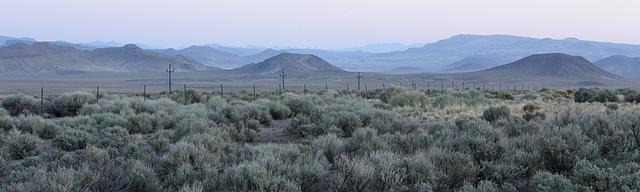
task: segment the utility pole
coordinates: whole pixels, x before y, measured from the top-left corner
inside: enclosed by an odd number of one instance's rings
[[[368,91],[367,84],[366,83],[364,84],[365,90],[365,96]]]
[[[329,91],[328,86],[327,82],[326,84],[325,82],[325,91],[328,92]]]
[[[357,80],[358,84],[357,91],[360,92],[360,88],[361,80],[362,76],[360,72],[358,72],[357,75]]]
[[[184,103],[186,106],[187,102],[187,93],[186,84],[183,85],[183,91]]]
[[[385,88],[385,84],[383,82],[382,87],[384,90]]]
[[[462,90],[465,90],[465,83],[466,82],[462,81]]]
[[[285,80],[286,74],[284,69],[284,65],[281,71],[280,77],[282,78],[282,89],[286,92],[285,84]]]
[[[172,92],[172,73],[176,72],[174,71],[176,70],[172,68],[172,64],[169,64],[168,69],[166,71],[168,74],[168,84],[169,94],[173,93]]]
[[[426,90],[428,94],[430,91],[430,82],[427,82],[427,90]]]
[[[256,87],[254,83],[253,86],[253,100],[256,100]]]

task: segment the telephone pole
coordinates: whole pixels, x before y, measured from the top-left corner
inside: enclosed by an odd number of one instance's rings
[[[168,86],[169,94],[173,93],[172,92],[172,73],[176,72],[174,71],[176,70],[172,68],[172,64],[169,64],[168,69],[166,71],[168,74]]]
[[[282,89],[286,92],[285,84],[285,80],[286,74],[284,69],[284,65],[281,71],[280,77],[282,78]]]

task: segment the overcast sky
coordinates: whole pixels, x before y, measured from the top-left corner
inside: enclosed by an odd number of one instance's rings
[[[75,42],[104,41],[112,40],[125,43],[134,42],[170,47],[192,44],[218,43],[229,45],[253,45],[340,48],[380,42],[427,43],[459,34],[508,34],[525,36],[558,38],[575,37],[582,39],[640,44],[640,1],[636,0],[435,0],[174,0],[0,0],[0,35],[33,37],[42,40],[65,40]]]

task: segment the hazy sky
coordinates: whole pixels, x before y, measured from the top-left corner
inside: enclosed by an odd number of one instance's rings
[[[192,44],[219,43],[229,45],[257,45],[337,48],[384,42],[421,43],[431,42],[458,34],[509,34],[526,36],[559,38],[574,37],[582,39],[640,44],[640,1],[636,0],[401,0],[174,0],[0,0],[0,35],[33,37],[42,40],[64,40],[76,42],[102,41],[137,42],[162,46],[178,46]]]

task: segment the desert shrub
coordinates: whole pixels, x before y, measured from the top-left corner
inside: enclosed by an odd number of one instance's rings
[[[10,130],[14,128],[13,121],[14,120],[10,117],[1,117],[0,115],[0,130],[6,131]]]
[[[326,159],[329,162],[333,164],[337,159],[337,158],[345,152],[345,142],[334,134],[327,134],[329,135],[324,135],[317,138],[313,140],[311,145],[313,149],[318,149],[318,152],[322,154]]]
[[[573,174],[571,178],[574,184],[583,186],[587,188],[591,191],[630,191],[629,187],[625,185],[622,180],[610,169],[604,169],[597,166],[593,164],[586,160],[581,160],[576,162],[573,170]]]
[[[495,98],[503,100],[513,100],[514,98],[514,97],[510,92],[504,91],[493,91],[495,92],[490,92],[492,98]]]
[[[49,106],[47,106],[47,112],[54,115],[58,117],[71,116],[75,116],[80,108],[85,104],[90,103],[95,103],[96,99],[95,94],[90,93],[86,92],[76,92],[72,93],[65,93],[54,98]]]
[[[0,117],[5,117],[10,116],[10,114],[6,109],[2,108],[0,108]]]
[[[139,114],[133,115],[128,117],[128,121],[127,128],[131,134],[141,133],[142,134],[147,134],[152,133],[156,131],[161,128],[160,122],[157,120],[155,116],[145,113],[141,114]]]
[[[242,126],[254,129],[258,128],[260,124],[267,125],[271,125],[272,118],[268,108],[259,106],[255,104],[246,103],[246,102],[237,101],[231,103],[222,110],[222,112],[227,120],[237,126]]]
[[[542,108],[540,106],[534,103],[526,103],[522,108],[522,109],[524,112],[525,113],[521,116],[527,121],[529,121],[535,119],[540,119],[544,120],[546,117],[547,116],[543,113],[538,111]]]
[[[22,94],[17,94],[19,95],[12,95],[7,97],[3,100],[1,104],[4,109],[9,112],[12,116],[16,116],[22,114],[34,114],[38,113],[39,109],[40,102],[35,98],[34,97]]]
[[[291,115],[294,116],[300,114],[308,115],[314,112],[315,110],[315,105],[313,102],[306,98],[302,96],[292,95],[286,95],[283,100],[283,102],[291,111]]]
[[[610,103],[612,104],[608,104],[606,105],[607,109],[611,110],[612,111],[617,111],[619,109],[619,105],[615,103]]]
[[[483,180],[476,186],[478,187],[474,187],[472,183],[466,183],[456,192],[497,192],[501,191],[498,185],[491,181]]]
[[[464,91],[466,92],[458,93],[445,94],[435,97],[432,102],[432,106],[442,109],[452,106],[476,106],[488,103],[488,101],[486,97],[478,92],[474,91]]]
[[[373,177],[376,171],[372,164],[368,161],[364,159],[360,158],[351,159],[345,156],[341,156],[339,160],[336,162],[337,170],[338,174],[334,185],[332,191],[366,191],[370,188],[373,183]]]
[[[362,122],[359,116],[356,114],[352,112],[343,111],[340,111],[336,112],[331,112],[327,115],[331,124],[335,126],[340,129],[345,136],[351,136],[351,135],[357,128],[362,127]]]
[[[328,129],[327,124],[322,121],[316,120],[318,121],[313,121],[309,116],[299,115],[290,119],[290,125],[287,129],[289,133],[302,137],[319,136],[327,133]]]
[[[60,131],[60,127],[58,125],[51,123],[43,123],[42,125],[37,127],[34,131],[40,138],[45,139],[52,139],[56,137]]]
[[[378,135],[376,129],[366,128],[360,128],[355,130],[348,141],[347,145],[345,146],[345,150],[350,153],[355,154],[362,155],[367,153],[373,151],[380,149],[385,145],[382,139]]]
[[[563,176],[544,171],[540,171],[535,174],[531,180],[529,189],[534,192],[547,192],[551,191],[558,192],[566,192],[579,191],[570,181],[570,180]]]
[[[510,109],[504,106],[499,106],[501,107],[490,107],[486,109],[483,113],[483,118],[488,121],[491,122],[493,122],[499,119],[504,118],[508,118],[510,115]]]
[[[275,176],[263,166],[254,162],[249,162],[247,163],[242,163],[232,167],[225,171],[221,178],[222,182],[222,189],[217,189],[224,191],[281,191],[285,192],[296,191],[300,191],[299,187],[295,183],[280,176]]]
[[[38,138],[32,135],[28,134],[22,134],[15,130],[10,132],[9,136],[5,144],[5,150],[9,158],[16,160],[20,160],[29,157],[37,155],[39,152],[37,148]]]
[[[162,191],[162,187],[158,178],[157,177],[155,172],[150,167],[146,165],[142,162],[137,160],[128,160],[123,166],[123,170],[125,170],[126,182],[126,187],[128,191],[151,192]]]
[[[394,106],[425,106],[428,101],[428,99],[424,93],[417,91],[407,91],[396,95],[392,96],[390,100],[389,101],[390,104]]]
[[[538,98],[539,97],[533,94],[526,94],[520,97],[522,98],[520,99],[525,100],[534,100]]]
[[[479,167],[473,163],[472,157],[470,155],[458,152],[435,148],[430,151],[429,158],[435,168],[436,176],[434,179],[433,187],[434,191],[451,191],[463,186],[465,182],[474,182],[479,171]]]
[[[266,100],[259,100],[255,102],[255,103],[262,107],[267,108],[273,119],[279,120],[287,118],[292,114],[291,110],[285,105],[279,102]]]
[[[581,88],[576,92],[575,93],[575,97],[574,95],[575,102],[617,102],[618,98],[615,93],[614,94],[611,90],[605,89],[593,89]]]
[[[55,147],[65,151],[72,151],[76,150],[83,149],[87,146],[88,138],[88,133],[78,130],[77,130],[70,129],[65,131],[61,134],[52,140],[52,145]]]
[[[389,87],[381,90],[381,91],[377,96],[378,99],[385,103],[389,103],[393,97],[404,92],[405,91],[401,88],[396,86],[391,86]]]
[[[444,94],[446,95],[440,95],[433,99],[432,104],[433,106],[438,108],[443,109],[449,106],[460,105],[464,104],[462,103],[464,102],[460,99],[456,97],[449,94]]]
[[[185,93],[183,89],[179,91],[175,91],[171,94],[169,96],[170,99],[178,103],[184,104],[187,105],[187,104],[200,103],[207,101],[207,95],[203,94],[202,92],[198,92],[194,90],[186,90],[186,92]]]
[[[24,133],[33,133],[34,131],[47,124],[44,119],[40,116],[21,116],[13,118],[13,123],[15,127],[19,130]]]
[[[538,105],[534,103],[528,103],[526,104],[522,107],[522,109],[523,111],[528,112],[534,112],[542,108]]]

